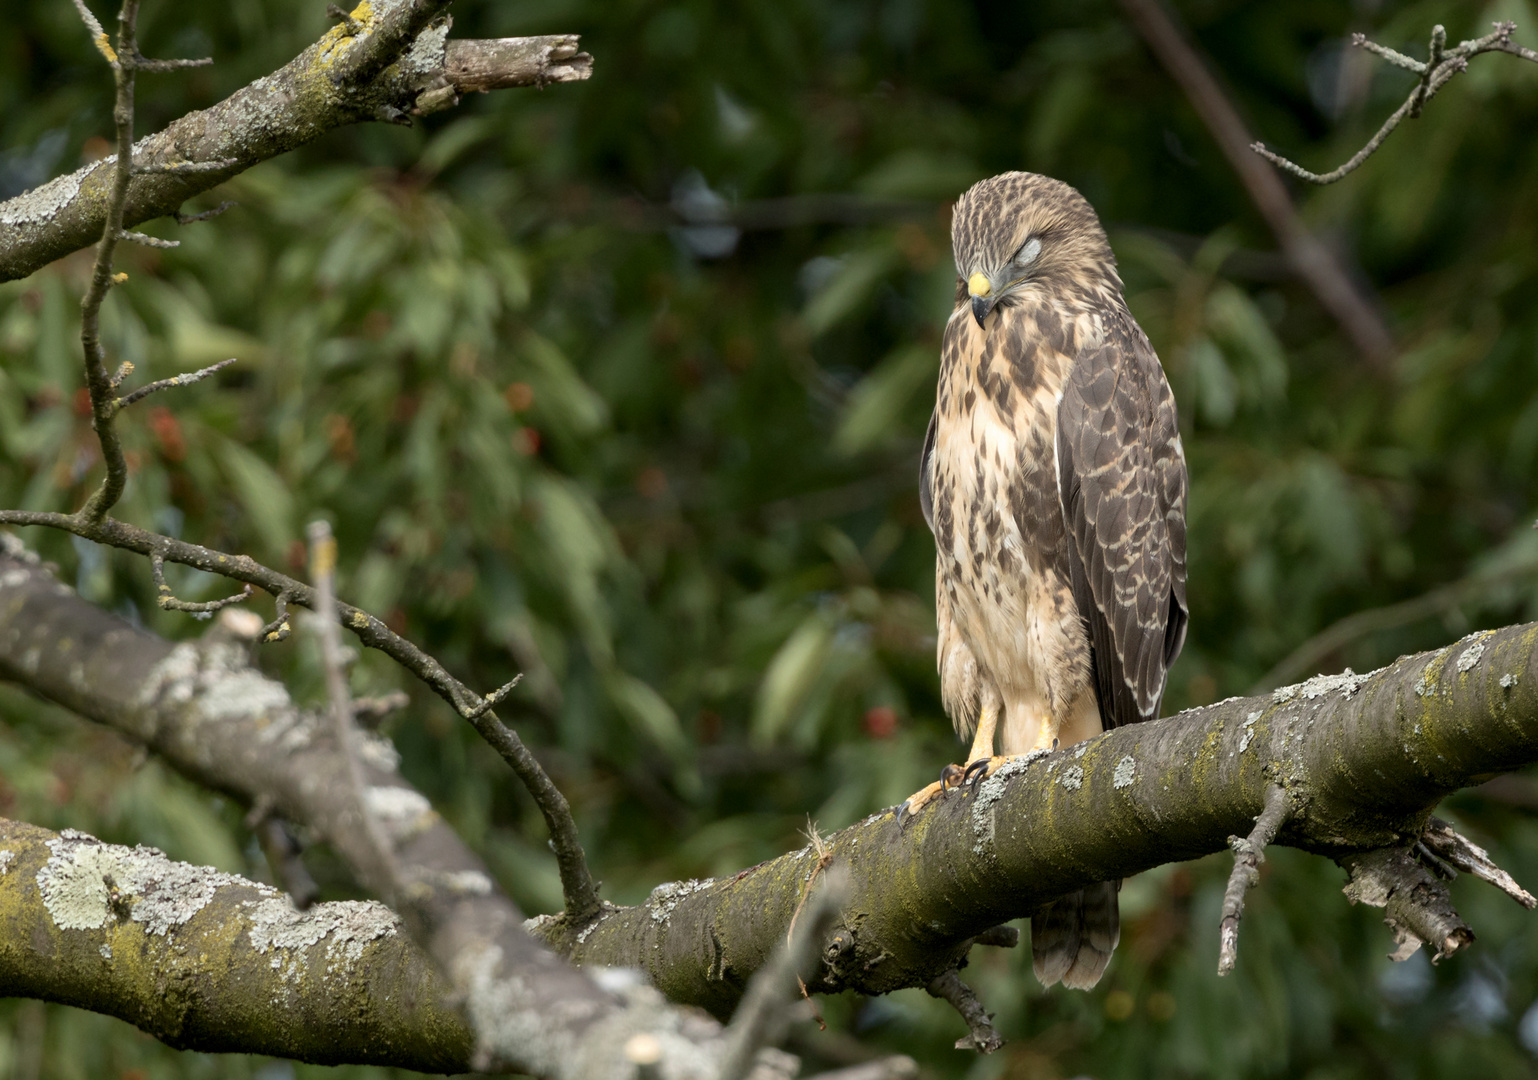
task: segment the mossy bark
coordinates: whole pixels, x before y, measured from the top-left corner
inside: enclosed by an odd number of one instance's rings
[[[378,1063],[438,1073],[468,1070],[473,1040],[467,1022],[448,1002],[448,988],[428,957],[407,936],[388,927],[394,918],[377,905],[323,905],[285,920],[281,933],[273,934],[261,917],[288,907],[269,887],[175,863],[150,850],[121,848],[0,819],[0,985],[7,995],[42,998],[116,1016],[176,1048],[259,1053],[318,1063]],[[39,881],[80,847],[107,855],[70,881],[70,889],[100,894],[100,925],[84,925],[68,896],[50,895]],[[148,891],[158,873],[181,892],[184,909],[167,919],[134,918],[145,898],[124,885],[131,875]],[[378,908],[367,934],[348,934],[355,908]]]

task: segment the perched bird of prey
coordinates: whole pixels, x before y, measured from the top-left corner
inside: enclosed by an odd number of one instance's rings
[[[945,707],[961,737],[976,733],[965,771],[949,765],[942,779],[909,799],[903,813],[912,814],[953,785],[987,775],[1008,758],[1082,741],[1112,727],[1157,717],[1169,668],[1183,645],[1187,624],[1185,515],[1187,476],[1173,396],[1153,348],[1125,305],[1112,251],[1095,213],[1078,191],[1049,177],[1014,171],[975,184],[955,205],[951,238],[958,275],[955,308],[945,329],[936,403],[921,458],[921,504],[937,545],[938,664]],[[1042,983],[1088,989],[1098,981],[1119,938],[1118,882],[1107,882],[1054,901],[1032,916],[1034,967]]]

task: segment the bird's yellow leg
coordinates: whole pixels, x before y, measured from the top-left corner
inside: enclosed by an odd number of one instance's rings
[[[992,728],[990,724],[988,742],[975,742],[967,767],[962,778],[962,783],[978,784],[1008,762],[1021,759],[1033,760],[1057,748],[1061,723],[1058,718],[1044,717],[1031,749],[1025,755],[993,755]],[[980,725],[979,738],[983,734]]]
[[[899,825],[904,818],[918,812],[935,799],[944,796],[949,789],[960,784],[964,775],[962,768],[955,764],[948,764],[942,771],[940,780],[928,785],[908,798],[898,810]],[[971,752],[966,760],[970,762],[992,754],[999,709],[992,703],[985,703],[980,710],[978,725]]]

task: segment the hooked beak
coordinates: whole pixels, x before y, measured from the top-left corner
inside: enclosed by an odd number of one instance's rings
[[[987,316],[995,304],[995,300],[992,294],[992,286],[987,276],[981,272],[976,272],[968,280],[968,290],[971,297],[971,308],[979,327],[983,327]]]

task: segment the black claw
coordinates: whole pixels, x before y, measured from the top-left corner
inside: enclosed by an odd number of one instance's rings
[[[898,807],[896,815],[896,825],[901,833],[904,819],[908,812],[908,803],[906,800]]]
[[[974,761],[968,765],[963,775],[962,785],[971,784],[974,789],[981,783],[987,772],[991,760],[985,758]]]

